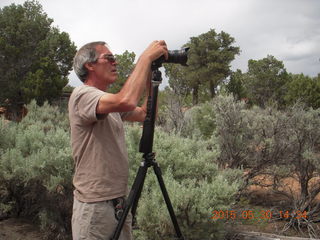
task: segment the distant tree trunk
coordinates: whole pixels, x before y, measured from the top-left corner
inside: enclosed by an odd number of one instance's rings
[[[5,112],[4,115],[6,119],[12,121],[19,122],[26,116],[28,112],[27,108],[23,105],[19,104],[11,104],[5,108]]]
[[[309,178],[306,176],[300,176],[300,184],[301,192],[300,190],[301,196],[301,200],[302,198],[305,202],[308,197],[309,196],[308,187]]]
[[[209,83],[210,87],[209,85],[210,90],[211,98],[214,98],[216,94],[215,93],[215,88],[213,80],[212,79]]]
[[[193,98],[192,97],[193,105],[197,105],[198,104],[199,92],[198,93],[199,89],[199,86],[197,86],[193,88],[193,93],[191,94],[193,94],[192,96]]]

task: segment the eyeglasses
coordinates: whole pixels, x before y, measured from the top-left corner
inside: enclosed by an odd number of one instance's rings
[[[114,55],[112,54],[105,54],[101,57],[97,58],[96,62],[98,59],[104,59],[111,63],[115,63],[116,61],[116,59]]]

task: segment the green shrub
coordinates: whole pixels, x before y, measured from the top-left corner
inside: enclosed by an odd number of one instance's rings
[[[209,139],[214,134],[216,126],[215,125],[215,115],[213,107],[211,101],[209,101],[194,107],[189,110],[185,113],[185,125],[184,127],[181,135],[185,137],[190,137],[190,136],[200,139],[198,138]]]
[[[7,122],[3,119],[0,120],[1,148],[0,170],[1,186],[2,191],[0,211],[6,214],[27,217],[29,217],[40,224],[45,233],[45,237],[51,238],[54,234],[54,239],[65,239],[69,236],[61,233],[70,232],[70,222],[72,198],[72,182],[73,166],[70,145],[68,120],[66,114],[60,112],[58,108],[51,106],[46,103],[40,108],[33,100],[27,107],[29,111],[27,116],[18,124],[17,123]]]
[[[73,164],[71,155],[69,126],[66,113],[60,112],[58,108],[45,104],[41,108],[33,102],[28,106],[29,114],[19,123],[7,122],[1,118],[0,125],[1,142],[0,161],[0,192],[1,196],[0,205],[0,210],[3,214],[29,217],[34,221],[39,223],[46,239],[70,239],[71,230],[70,221],[72,210],[72,186]],[[219,222],[210,219],[212,210],[217,209],[221,210],[226,209],[233,203],[240,184],[241,170],[220,170],[216,163],[220,150],[212,137],[208,140],[194,140],[168,134],[157,128],[155,132],[154,148],[157,160],[161,167],[165,183],[183,233],[189,239],[206,239],[224,234]],[[138,229],[133,232],[138,239],[167,239],[175,234],[155,176],[151,170],[147,177],[137,211]],[[132,183],[143,155],[137,151],[142,131],[141,127],[134,125],[126,125],[126,135],[130,164],[130,183]]]
[[[210,219],[211,212],[215,209],[223,210],[226,209],[235,202],[235,196],[240,185],[241,170],[232,170],[222,171],[217,167],[216,160],[219,154],[217,150],[211,148],[213,144],[207,141],[195,140],[180,137],[163,132],[159,129],[155,129],[154,150],[156,153],[156,159],[160,166],[162,171],[165,184],[183,233],[189,239],[209,239],[220,236],[224,234],[219,222],[215,222]],[[135,234],[138,239],[167,239],[174,236],[174,230],[158,183],[152,169],[149,170],[144,186],[137,212],[137,218],[139,230]],[[132,127],[127,129],[128,149],[131,166],[130,171],[131,183],[141,159],[141,154],[137,153],[139,138],[141,131],[139,127]]]
[[[316,197],[320,192],[318,176],[320,172],[320,160],[319,156],[320,152],[320,109],[305,108],[304,106],[297,104],[285,110],[280,111],[273,107],[262,108],[256,107],[249,109],[229,97],[218,97],[214,106],[216,115],[217,137],[221,151],[219,161],[222,163],[228,163],[229,167],[236,168],[243,167],[247,168],[246,180],[248,184],[258,184],[264,187],[269,187],[277,197],[275,198],[282,201],[267,202],[280,209],[286,209],[292,212],[308,212],[308,220],[305,221],[294,218],[291,219],[289,225],[298,229],[309,228],[309,237],[319,237],[320,231],[313,225],[313,221],[317,221],[320,208]],[[283,180],[289,177],[294,178],[299,185],[299,189],[292,186],[288,186]],[[267,175],[274,180],[269,183],[253,179],[255,177],[262,174]]]

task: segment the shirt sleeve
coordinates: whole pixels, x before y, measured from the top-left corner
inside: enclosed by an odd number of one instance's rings
[[[93,87],[87,87],[80,91],[78,97],[77,105],[79,116],[84,123],[88,123],[89,124],[105,118],[106,114],[97,114],[96,112],[96,108],[100,98],[106,93],[102,91]]]

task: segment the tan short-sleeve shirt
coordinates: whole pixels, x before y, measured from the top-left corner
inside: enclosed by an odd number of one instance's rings
[[[74,195],[79,201],[86,202],[94,202],[108,200],[127,194],[128,174],[128,156],[126,148],[123,124],[121,117],[119,113],[111,113],[104,115],[96,115],[96,107],[100,98],[105,92],[91,86],[83,85],[74,89],[69,101],[69,117],[71,129],[71,142],[72,150],[75,166],[75,172],[73,182],[75,188]]]

